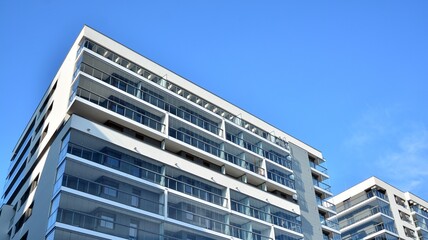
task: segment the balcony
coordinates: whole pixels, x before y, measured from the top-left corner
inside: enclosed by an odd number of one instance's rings
[[[327,168],[324,167],[324,166],[317,164],[314,162],[310,161],[310,167],[317,170],[321,172],[321,173],[328,174],[327,172]]]
[[[424,208],[420,205],[411,205],[411,208],[412,212],[419,213],[417,214],[424,216],[422,217],[428,218],[428,211],[425,211],[421,208]]]
[[[383,214],[392,218],[392,214],[389,205],[384,205],[386,206],[375,206],[371,208],[365,209],[357,213],[351,213],[354,215],[350,216],[344,216],[339,218],[340,228],[342,229],[360,221],[367,218],[379,213]]]
[[[51,217],[52,218],[55,217],[54,221],[75,227],[93,231],[95,236],[97,232],[100,233],[107,234],[109,235],[126,239],[147,239],[151,240],[164,239],[175,239],[173,238],[166,238],[157,231],[153,231],[157,229],[152,227],[151,232],[147,229],[140,228],[139,225],[143,226],[144,224],[130,224],[129,221],[125,221],[125,219],[117,218],[121,220],[114,220],[115,218],[106,217],[102,215],[99,217],[94,216],[93,214],[75,211],[76,210],[71,210],[60,208],[53,213]],[[148,221],[144,221],[145,224],[149,223]],[[50,222],[53,222],[51,218],[50,220]],[[149,224],[153,226],[153,223]]]
[[[233,210],[258,219],[266,222],[271,223],[284,228],[301,233],[301,224],[290,220],[293,216],[283,213],[277,212],[275,216],[275,214],[271,214],[259,208],[254,207],[246,205],[238,201],[231,200],[231,209]]]
[[[189,130],[182,128],[177,129],[170,127],[169,130],[169,136],[176,139],[188,144],[199,149],[236,165],[240,167],[263,176],[264,176],[264,169],[258,166],[253,163],[246,161],[239,157],[233,154],[227,152],[221,149],[220,148],[220,143],[216,143],[201,136]]]
[[[204,206],[200,206],[189,202],[182,202],[178,199],[170,199],[168,200],[174,202],[168,202],[168,217],[186,223],[209,230],[224,234],[235,237],[252,236],[257,238],[254,239],[271,239],[253,231],[249,231],[242,228],[238,226],[228,223],[227,216],[226,212],[223,214],[219,212],[210,210]]]
[[[336,206],[328,201],[320,198],[320,196],[319,198],[317,195],[316,200],[319,206],[323,207],[330,210],[331,211],[336,212]]]
[[[267,151],[262,147],[260,147],[255,144],[251,143],[243,138],[241,138],[231,133],[227,132],[226,134],[226,138],[227,140],[248,150],[266,158],[291,170],[292,168],[292,164],[291,157],[290,155],[286,156],[280,154],[272,150]]]
[[[352,199],[347,200],[342,203],[336,205],[337,211],[339,213],[364,201],[371,198],[376,197],[385,201],[388,202],[388,200],[387,195],[375,189],[373,190],[368,191],[370,192],[365,192],[361,195],[355,198],[350,198]]]
[[[321,225],[331,228],[338,231],[340,230],[339,225],[336,219],[334,222],[333,220],[328,220],[324,218],[320,217]]]
[[[287,175],[282,172],[275,169],[271,169],[267,171],[268,180],[269,179],[282,185],[286,186],[290,188],[295,189],[295,184],[294,180],[290,179],[290,175]]]
[[[137,164],[133,164],[136,162],[141,162],[144,161],[121,153],[122,157],[130,160],[134,163],[131,163],[120,158],[101,152],[100,152],[71,143],[69,143],[63,150],[61,155],[65,155],[65,152],[102,165],[119,171],[162,186],[163,185],[180,192],[190,195],[223,207],[227,199],[219,195],[197,187],[168,176],[162,175],[159,167],[151,167],[151,169],[142,166],[151,166],[146,163]]]
[[[62,186],[66,187],[85,193],[120,203],[124,204],[128,206],[133,207],[156,214],[163,215],[164,205],[158,201],[154,201],[150,199],[134,194],[120,190],[108,185],[101,184],[96,182],[90,181],[80,178],[65,174],[57,181],[62,182]],[[144,196],[148,194],[142,194]],[[157,198],[159,199],[159,195]]]
[[[316,180],[318,179],[313,179],[313,182],[314,186],[318,187],[330,193],[331,193],[331,186],[321,181]]]
[[[161,118],[157,116],[139,108],[129,104],[118,98],[111,96],[107,98],[82,88],[78,87],[74,93],[73,92],[70,98],[72,99],[76,96],[91,102],[99,106],[109,110],[150,128],[161,132],[165,132],[165,125],[161,122]]]
[[[383,230],[385,230],[391,233],[397,234],[397,230],[395,228],[394,221],[390,221],[392,222],[384,223],[382,222],[375,225],[368,225],[356,230],[342,232],[342,240],[353,240],[362,239],[370,235],[374,234]]]
[[[217,135],[222,135],[222,129],[218,127],[218,123],[211,120],[202,115],[181,106],[176,106],[172,104],[167,102],[164,97],[138,84],[115,73],[109,74],[94,67],[84,62],[80,63],[80,71],[85,73],[114,87],[120,90],[128,93],[140,99],[172,114],[193,124],[213,133]]]

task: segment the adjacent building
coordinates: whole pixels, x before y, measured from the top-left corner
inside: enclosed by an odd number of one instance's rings
[[[219,97],[94,30],[85,26],[76,40],[14,148],[2,197],[3,204],[0,213],[0,239],[83,239],[238,239],[253,240],[340,239],[338,224],[334,221],[335,207],[326,200],[333,195],[327,182],[328,177],[321,152]]]
[[[424,240],[428,239],[428,202],[408,192],[403,192],[376,177],[372,177],[335,196],[331,201],[335,204],[337,211],[337,217],[341,231],[342,240],[355,240],[359,239],[376,240],[382,240],[415,239]]]

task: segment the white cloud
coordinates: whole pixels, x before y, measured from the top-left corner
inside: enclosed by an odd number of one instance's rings
[[[423,124],[418,126],[414,126],[409,129],[401,133],[397,140],[398,144],[392,150],[384,152],[378,160],[376,165],[378,169],[383,171],[380,175],[385,176],[385,180],[389,179],[392,185],[395,185],[404,191],[416,191],[424,187],[428,178],[428,130]]]
[[[367,174],[367,178],[374,175],[396,187],[404,191],[409,191],[419,195],[426,195],[420,197],[428,197],[428,192],[426,188],[428,176],[428,128],[426,124],[422,123],[417,123],[417,120],[404,118],[406,110],[397,106],[386,108],[372,108],[350,125],[351,133],[344,143],[349,153],[347,161],[358,162],[354,170],[359,172],[359,174]]]

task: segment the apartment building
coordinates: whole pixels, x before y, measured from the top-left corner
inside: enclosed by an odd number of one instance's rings
[[[0,215],[0,239],[199,239],[291,240],[300,239],[340,239],[337,222],[331,221],[335,214],[334,206],[326,200],[333,195],[326,181],[329,177],[323,164],[325,160],[319,151],[232,104],[142,56],[121,44],[86,26],[80,33],[22,134],[13,151],[3,194]]]
[[[337,217],[341,231],[342,240],[354,240],[358,239],[377,240],[382,240],[415,239],[424,240],[428,239],[428,202],[408,192],[403,192],[383,181],[375,177],[371,177],[332,198],[331,201],[335,204],[337,211]]]

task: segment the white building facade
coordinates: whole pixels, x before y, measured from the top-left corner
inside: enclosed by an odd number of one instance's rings
[[[372,177],[331,198],[337,209],[337,218],[340,226],[342,239],[347,240],[365,239],[370,240],[384,240],[413,239],[424,240],[428,239],[428,202],[408,192],[403,192],[376,177]]]
[[[308,239],[340,239],[337,223],[328,219],[334,219],[335,208],[326,200],[332,196],[330,186],[325,183],[329,176],[322,164],[324,160],[321,152],[287,134],[94,30],[85,26],[69,52],[14,149],[2,198],[3,203],[0,214],[0,239],[231,239],[274,239],[285,240]]]

